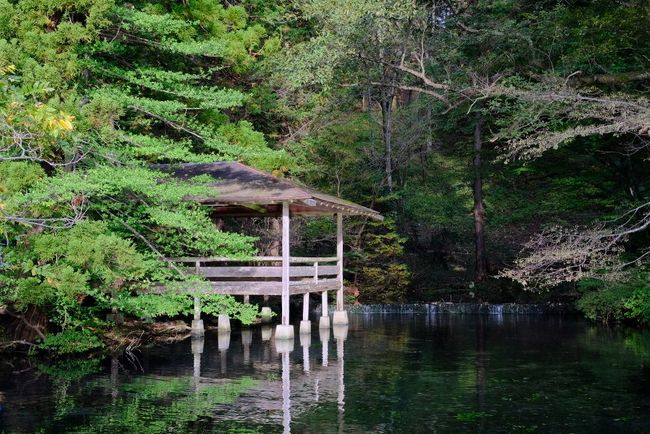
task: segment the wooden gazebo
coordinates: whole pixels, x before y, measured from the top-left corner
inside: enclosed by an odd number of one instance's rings
[[[214,195],[186,198],[213,208],[214,217],[282,217],[282,233],[281,256],[261,256],[240,260],[218,257],[195,257],[169,258],[175,262],[185,264],[191,270],[206,277],[210,282],[212,292],[231,295],[243,295],[246,301],[250,295],[282,296],[281,322],[276,329],[276,338],[293,338],[293,329],[289,320],[289,295],[304,294],[303,317],[300,329],[303,333],[311,330],[309,319],[309,293],[316,292],[322,293],[322,314],[319,326],[329,328],[329,317],[327,309],[327,290],[337,290],[336,309],[333,316],[333,324],[347,324],[347,314],[344,309],[343,294],[343,215],[356,215],[376,219],[383,219],[381,215],[375,211],[346,200],[305,187],[288,179],[280,178],[239,163],[222,161],[212,163],[193,163],[170,165],[156,165],[156,169],[170,173],[179,178],[186,179],[201,175],[209,175],[215,180],[207,186],[214,188]],[[317,216],[322,215],[337,215],[337,247],[336,256],[326,257],[291,257],[290,252],[290,240],[289,235],[291,215]]]

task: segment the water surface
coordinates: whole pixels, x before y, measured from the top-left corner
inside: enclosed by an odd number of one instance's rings
[[[508,315],[373,315],[350,315],[350,326],[325,332],[314,329],[311,337],[297,337],[291,346],[273,341],[271,327],[258,327],[229,334],[207,334],[204,339],[142,349],[131,356],[118,355],[95,361],[72,361],[46,365],[33,361],[5,361],[0,364],[0,432],[57,432],[152,433],[189,432],[275,433],[504,432],[577,433],[650,432],[650,333],[631,330],[611,329],[570,318]]]

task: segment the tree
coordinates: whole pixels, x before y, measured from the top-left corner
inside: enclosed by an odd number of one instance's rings
[[[152,169],[152,163],[199,162],[234,158],[261,168],[284,171],[291,164],[285,152],[270,150],[263,135],[246,119],[252,68],[257,58],[272,50],[273,42],[261,24],[251,22],[244,6],[228,6],[204,1],[162,2],[78,1],[66,2],[1,2],[0,37],[0,214],[5,236],[0,292],[2,302],[18,313],[30,306],[39,306],[62,328],[87,326],[101,309],[113,306],[121,296],[129,296],[153,283],[189,279],[177,268],[168,269],[159,257],[194,253],[237,255],[253,253],[252,238],[217,230],[207,210],[180,199],[205,190],[201,178],[182,183]],[[82,302],[93,298],[96,305],[89,308]],[[65,246],[79,246],[78,253]]]

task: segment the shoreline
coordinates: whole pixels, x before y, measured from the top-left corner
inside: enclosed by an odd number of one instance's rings
[[[469,314],[474,315],[478,314],[495,315],[514,315],[579,314],[575,306],[569,303],[467,303],[445,302],[433,302],[435,303],[373,304],[365,304],[345,305],[349,313],[368,314]],[[313,311],[320,314],[320,306]],[[331,305],[328,309],[332,309]]]

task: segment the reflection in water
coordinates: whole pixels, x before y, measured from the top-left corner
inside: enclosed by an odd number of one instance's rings
[[[322,345],[322,366],[327,368],[328,364],[328,350],[330,335],[330,329],[321,327],[319,330],[319,335]]]
[[[111,395],[114,401],[117,398],[119,393],[118,388],[119,363],[118,357],[120,355],[114,351],[111,355],[111,373],[110,377],[111,389]]]
[[[294,349],[295,340],[274,340],[276,353],[280,355],[281,362],[282,398],[282,427],[285,434],[291,433],[292,411],[294,407],[302,407],[307,403],[297,401],[292,404],[292,392],[291,353]],[[310,378],[310,358],[309,351],[311,344],[311,335],[301,334],[299,340],[302,348],[303,364],[302,375],[294,385],[293,393],[303,400],[311,395],[310,389],[318,402],[318,390],[321,371],[318,372],[312,388]],[[336,326],[334,333],[337,344],[337,358],[338,364],[336,372],[338,391],[339,427],[341,431],[343,427],[344,397],[344,372],[343,368],[344,350],[344,342],[347,336],[347,326]],[[327,368],[327,350],[330,334],[329,329],[320,329],[323,351],[323,367]],[[325,373],[328,380],[333,377]],[[299,375],[298,371],[293,375]]]
[[[250,363],[250,349],[252,342],[252,331],[249,329],[245,329],[241,331],[242,344],[243,348],[243,361],[246,366]]]
[[[226,331],[222,331],[218,332],[218,348],[220,356],[220,370],[221,374],[225,374],[227,370],[227,352],[230,346],[230,337],[231,333],[229,329]]]
[[[30,361],[0,363],[0,394],[4,410],[0,411],[0,432],[76,432],[139,433],[200,432],[293,433],[448,432],[647,432],[650,421],[650,333],[623,332],[564,319],[502,316],[416,316],[350,315],[351,328],[337,326],[289,341],[274,341],[272,329],[252,328],[227,334],[209,333],[177,344],[141,349],[140,363],[114,353],[105,360],[60,361],[28,369]],[[327,353],[332,339],[337,354],[330,360]]]
[[[303,370],[306,374],[310,372],[310,357],[309,352],[311,344],[311,334],[302,333],[300,336],[300,344],[303,349]]]
[[[193,382],[196,393],[198,391],[200,383],[201,371],[201,360],[202,354],[204,350],[204,344],[205,340],[204,335],[199,335],[193,334],[191,338],[191,348],[193,356]]]
[[[286,350],[281,352],[282,364],[282,398],[283,402],[282,406],[283,412],[283,432],[287,434],[291,432],[291,414],[290,410],[291,406],[290,393],[290,372],[289,353],[291,352]]]
[[[272,335],[272,331],[273,331],[272,327],[267,325],[268,326],[262,326],[261,329],[261,333],[262,341],[268,341],[271,339]]]
[[[348,326],[346,325],[335,325],[333,331],[337,346],[338,376],[337,410],[338,416],[338,432],[343,432],[344,424],[345,391],[344,376],[344,343],[347,338]]]

